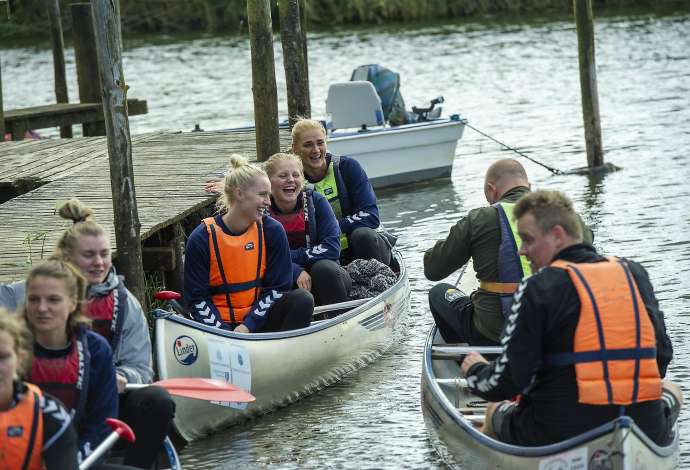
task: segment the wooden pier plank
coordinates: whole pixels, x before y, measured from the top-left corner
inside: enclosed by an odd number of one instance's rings
[[[95,211],[96,219],[114,235],[112,203],[106,141],[104,137],[52,139],[28,145],[24,142],[0,143],[0,183],[10,181],[18,175],[25,177],[40,176],[47,184],[0,205],[0,281],[5,282],[21,279],[30,267],[29,261],[36,262],[49,256],[59,235],[71,223],[59,218],[55,211],[59,203],[75,196]],[[227,167],[231,153],[239,153],[253,160],[256,154],[255,136],[253,132],[235,132],[219,131],[194,133],[155,133],[132,137],[132,155],[142,240],[150,237],[159,231],[212,204],[215,199],[203,192],[203,185],[208,177]],[[5,163],[4,157],[9,155],[26,165],[22,170],[11,174],[11,165]],[[289,131],[281,131],[281,147],[288,147],[290,138]],[[116,250],[114,236],[110,240]]]
[[[25,131],[78,124],[100,122],[104,120],[102,103],[57,103],[53,104],[5,111],[4,118],[6,132],[13,134],[13,140],[22,140]],[[145,100],[127,99],[128,116],[140,115],[148,112],[147,102]]]

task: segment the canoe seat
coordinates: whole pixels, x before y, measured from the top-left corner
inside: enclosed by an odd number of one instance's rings
[[[351,82],[335,83],[330,85],[326,101],[326,113],[330,115],[332,127],[339,129],[356,128],[365,129],[371,126],[381,126],[385,123],[380,99],[372,83],[365,81],[353,81]]]

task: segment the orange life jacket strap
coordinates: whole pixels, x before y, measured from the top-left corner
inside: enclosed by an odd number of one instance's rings
[[[516,291],[518,287],[518,283],[506,283],[496,282],[480,281],[479,289],[490,293],[501,294],[512,294]]]

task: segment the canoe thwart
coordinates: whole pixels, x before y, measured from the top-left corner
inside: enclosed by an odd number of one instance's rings
[[[502,354],[502,347],[480,346],[457,346],[437,345],[432,347],[432,359],[458,359],[473,351],[482,354]]]

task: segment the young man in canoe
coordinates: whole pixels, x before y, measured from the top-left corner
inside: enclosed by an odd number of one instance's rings
[[[623,415],[631,416],[637,425],[656,443],[664,444],[678,414],[682,397],[676,384],[662,381],[672,356],[672,345],[667,335],[664,320],[647,273],[641,265],[629,260],[601,256],[593,247],[582,242],[581,226],[568,198],[556,191],[538,191],[522,197],[513,211],[522,242],[519,253],[528,258],[534,274],[521,282],[514,296],[510,314],[502,335],[502,354],[491,363],[475,352],[468,354],[462,364],[462,371],[472,392],[488,401],[495,402],[523,394],[519,402],[492,403],[487,410],[484,432],[502,441],[517,445],[534,446],[554,443],[580,434]]]
[[[497,345],[513,294],[523,277],[532,273],[524,256],[518,256],[517,251],[520,241],[512,215],[513,207],[518,200],[530,191],[530,185],[524,167],[514,159],[502,159],[493,163],[485,173],[484,194],[490,205],[474,209],[452,227],[446,239],[438,242],[424,254],[424,268],[427,279],[434,281],[441,280],[460,268],[472,258],[480,283],[479,290],[466,297],[450,283],[439,283],[429,291],[430,310],[442,336],[447,343],[467,343],[478,346]],[[584,242],[591,244],[593,240],[592,232],[580,220],[584,233]]]

